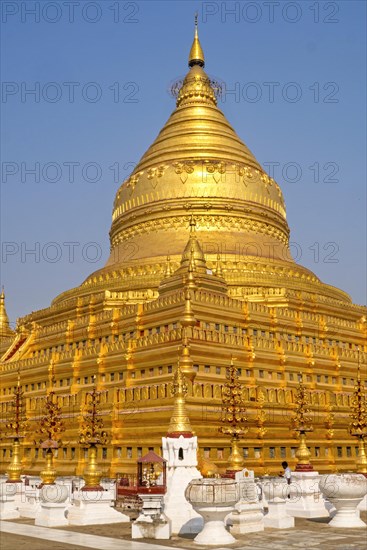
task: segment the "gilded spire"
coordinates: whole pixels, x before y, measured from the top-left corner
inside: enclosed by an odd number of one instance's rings
[[[2,291],[0,295],[0,337],[4,337],[11,336],[15,333],[14,332],[10,327],[9,319],[6,311],[5,304],[5,297],[4,288],[2,288]]]
[[[190,258],[188,268],[188,273],[186,281],[186,285],[188,288],[197,289],[197,286],[195,280],[195,276],[194,274],[196,270],[195,267],[195,253],[194,246],[192,246],[191,249],[190,254]]]
[[[166,265],[165,274],[166,277],[170,277],[172,275],[173,271],[171,264],[171,259],[169,255],[168,255],[166,259],[167,261]]]
[[[188,63],[189,67],[193,67],[194,65],[198,65],[201,67],[205,67],[205,60],[203,51],[199,40],[198,33],[198,15],[196,12],[195,17],[195,31],[193,43],[189,55],[189,61]]]
[[[223,277],[223,274],[221,262],[221,257],[219,253],[217,256],[217,260],[216,264],[215,273],[218,277]]]
[[[193,383],[196,373],[193,367],[193,362],[191,356],[188,342],[187,333],[186,327],[183,327],[182,350],[179,362],[180,367],[183,374]]]
[[[189,224],[190,229],[189,238],[181,258],[181,266],[187,269],[188,273],[191,272],[199,272],[206,273],[207,269],[205,257],[203,251],[197,238],[196,229],[196,222],[194,217],[192,214]]]
[[[178,437],[181,435],[192,436],[192,430],[189,417],[188,417],[185,404],[185,399],[188,389],[184,374],[183,373],[179,363],[178,362],[177,368],[173,376],[172,395],[175,397],[173,411],[170,422],[167,435],[169,437]]]
[[[191,303],[191,295],[189,286],[187,286],[185,290],[185,303],[183,316],[181,317],[180,321],[183,327],[194,326],[195,326],[196,322],[196,319],[192,310]]]

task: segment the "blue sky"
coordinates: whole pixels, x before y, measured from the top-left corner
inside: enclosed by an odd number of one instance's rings
[[[314,271],[323,281],[347,291],[356,303],[366,303],[366,127],[365,97],[366,91],[365,2],[237,2],[124,2],[112,1],[80,2],[2,2],[2,30],[1,225],[2,256],[0,281],[5,285],[8,312],[13,325],[17,317],[47,306],[58,293],[80,284],[90,273],[104,265],[108,255],[112,204],[116,190],[156,136],[174,108],[174,101],[168,92],[171,82],[187,73],[187,58],[193,35],[193,14],[198,10],[200,39],[205,52],[207,74],[224,82],[226,93],[219,105],[244,142],[280,184],[285,196],[293,250],[299,262]]]

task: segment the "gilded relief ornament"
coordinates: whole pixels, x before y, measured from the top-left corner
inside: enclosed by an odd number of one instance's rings
[[[166,167],[163,164],[158,166],[150,168],[147,171],[147,177],[151,182],[152,187],[154,188],[157,186],[158,182],[158,178],[161,178],[163,175]]]
[[[60,406],[58,404],[57,396],[53,390],[55,382],[53,361],[51,360],[49,368],[49,389],[47,395],[44,399],[44,407],[43,414],[39,421],[37,432],[38,441],[42,449],[46,449],[46,467],[40,474],[43,484],[54,484],[57,473],[53,465],[53,449],[57,449],[61,441],[61,436],[65,429]]]
[[[357,471],[364,474],[367,474],[367,457],[365,447],[365,438],[367,438],[367,399],[366,392],[362,384],[360,373],[359,357],[360,353],[358,349],[358,363],[357,380],[354,389],[352,401],[352,408],[350,416],[351,420],[349,427],[349,433],[358,439],[359,446],[359,450],[357,462]]]
[[[260,386],[257,391],[257,414],[255,420],[256,425],[257,429],[257,438],[262,439],[268,430],[264,426],[267,419],[267,415],[264,409],[265,401],[265,395]]]
[[[98,391],[94,385],[93,390],[86,393],[86,404],[81,410],[81,424],[79,432],[79,441],[81,445],[88,449],[88,463],[83,475],[85,481],[85,485],[82,489],[83,491],[98,490],[103,490],[100,484],[100,480],[103,472],[98,469],[97,460],[97,446],[107,444],[108,440],[108,435],[104,428],[104,423],[101,416],[100,405],[102,392]]]
[[[333,430],[334,423],[334,419],[335,415],[332,411],[332,407],[328,407],[328,410],[325,422],[326,434],[326,439],[330,440],[333,438],[334,434],[334,428]]]
[[[195,168],[195,164],[194,161],[187,161],[183,162],[179,162],[173,163],[173,167],[175,168],[175,173],[179,175],[182,182],[183,183],[187,182],[188,176],[188,175],[193,173]]]
[[[310,462],[311,454],[306,444],[306,433],[314,430],[311,423],[310,410],[309,406],[310,402],[309,392],[306,389],[303,383],[303,377],[301,373],[299,375],[299,382],[295,399],[296,408],[293,416],[291,420],[291,425],[294,430],[299,433],[300,443],[295,455],[298,461],[296,468],[296,471],[312,471],[313,468]]]
[[[27,419],[25,411],[24,394],[20,385],[20,374],[18,369],[18,379],[17,386],[15,389],[11,403],[11,410],[7,421],[5,425],[6,431],[8,431],[13,439],[12,450],[12,459],[10,464],[7,469],[8,479],[7,481],[13,483],[17,483],[21,482],[20,476],[22,468],[21,466],[20,451],[20,438],[23,437],[25,432],[28,428]]]
[[[220,433],[231,435],[231,453],[228,460],[230,472],[237,471],[242,469],[244,462],[243,455],[238,446],[239,441],[244,434],[248,432],[248,428],[243,426],[247,420],[244,393],[244,386],[239,381],[239,371],[234,365],[234,361],[232,357],[230,366],[226,370],[226,377],[227,381],[222,387],[222,404],[221,423],[224,425],[219,428]]]
[[[218,161],[220,162],[204,161],[204,163],[206,166],[206,173],[211,174],[215,182],[218,183],[222,180],[221,176],[226,173],[226,165],[224,162]]]
[[[240,179],[245,185],[246,186],[248,185],[247,180],[251,180],[253,176],[251,168],[247,166],[244,166],[236,164],[236,172]]]
[[[143,171],[141,171],[134,174],[127,180],[127,182],[126,186],[131,189],[131,194],[133,193],[138,182],[140,178],[143,173]]]

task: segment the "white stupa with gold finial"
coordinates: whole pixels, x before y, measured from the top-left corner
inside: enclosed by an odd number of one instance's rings
[[[197,467],[197,450],[198,446],[197,439],[192,430],[185,403],[188,388],[185,376],[181,368],[181,363],[187,361],[189,352],[188,348],[184,346],[183,352],[177,366],[173,379],[172,392],[175,398],[173,410],[166,438],[162,437],[163,456],[167,461],[167,492],[164,499],[165,507],[165,514],[171,521],[172,534],[181,534],[199,532],[203,523],[202,518],[194,510],[184,496],[185,490],[190,481],[202,477]]]

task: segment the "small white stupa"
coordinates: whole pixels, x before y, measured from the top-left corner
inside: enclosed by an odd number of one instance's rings
[[[173,411],[168,431],[167,436],[162,438],[163,457],[167,460],[167,492],[164,499],[165,506],[164,511],[166,515],[171,521],[173,534],[195,533],[199,532],[203,524],[202,517],[194,511],[193,506],[185,499],[185,489],[191,481],[202,477],[197,467],[197,438],[193,433],[185,405],[185,398],[188,390],[186,380],[181,368],[181,359],[174,374],[172,392],[175,398]],[[187,357],[187,346],[182,357]]]

